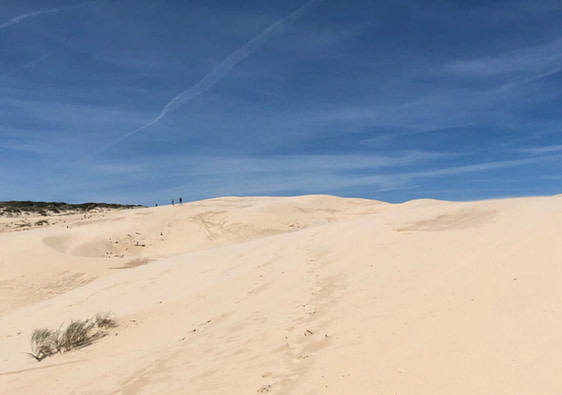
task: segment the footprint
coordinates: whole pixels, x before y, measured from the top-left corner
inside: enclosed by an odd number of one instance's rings
[[[256,391],[259,393],[264,393],[271,392],[271,385],[263,385]]]

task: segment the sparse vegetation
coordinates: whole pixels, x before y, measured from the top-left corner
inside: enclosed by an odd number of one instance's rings
[[[115,327],[117,325],[116,324],[115,320],[111,318],[111,313],[105,312],[107,313],[100,313],[96,314],[95,320],[95,324],[98,328],[102,329],[106,329]]]
[[[31,352],[26,353],[38,361],[57,352],[61,353],[89,345],[96,339],[105,336],[103,329],[113,328],[117,326],[116,321],[111,318],[111,313],[98,313],[95,317],[91,319],[72,321],[63,329],[62,326],[56,330],[52,330],[48,328],[41,328],[34,330],[31,339]]]
[[[71,204],[60,202],[44,202],[22,201],[6,201],[4,202],[0,202],[0,215],[9,216],[17,216],[23,214],[29,215],[34,214],[45,216],[52,214],[60,214],[72,212],[81,212],[85,213],[97,209],[122,209],[139,208],[145,206],[133,205],[127,205],[103,203],[93,203]]]
[[[27,353],[38,361],[40,361],[47,356],[52,354],[56,350],[57,334],[53,331],[47,328],[42,328],[34,330],[31,339],[31,348],[32,352]]]
[[[60,332],[58,339],[58,350],[67,352],[74,348],[81,347],[88,344],[93,340],[91,332],[95,324],[89,320],[85,320],[83,321],[71,321],[68,325],[65,330]]]

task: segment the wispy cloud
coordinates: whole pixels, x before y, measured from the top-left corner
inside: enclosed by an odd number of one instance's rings
[[[494,92],[496,93],[500,93],[510,89],[512,89],[541,80],[562,72],[562,67],[557,67],[557,68],[544,72],[539,73],[526,78],[524,78],[504,84],[497,88]]]
[[[226,76],[231,69],[266,43],[272,36],[280,31],[300,18],[306,10],[320,0],[310,0],[302,6],[274,23],[233,52],[216,66],[211,72],[204,76],[201,80],[191,87],[181,92],[164,106],[159,115],[149,122],[138,128],[120,137],[96,151],[92,156],[99,154],[108,148],[136,134],[158,122],[170,112],[175,110],[204,93]]]
[[[391,157],[374,155],[292,155],[256,158],[229,156],[218,158],[214,156],[200,156],[180,157],[168,156],[144,161],[137,167],[120,166],[120,161],[110,165],[109,169],[103,168],[104,177],[113,177],[114,168],[126,172],[126,179],[141,181],[156,185],[163,174],[175,181],[175,187],[156,190],[150,197],[157,202],[163,196],[173,196],[177,193],[182,193],[190,199],[197,199],[225,195],[289,195],[305,192],[309,193],[353,194],[356,190],[367,187],[372,191],[399,190],[411,189],[418,183],[422,183],[429,179],[436,179],[467,174],[485,174],[489,171],[512,168],[562,159],[560,155],[556,155],[487,162],[465,165],[446,165],[438,161],[441,157],[430,151],[416,151]],[[91,170],[100,170],[100,164],[92,164],[87,167]],[[418,171],[412,170],[410,166],[430,169]],[[184,166],[175,166],[180,160]]]
[[[449,73],[465,78],[503,78],[508,79],[508,82],[503,83],[493,92],[498,93],[524,85],[558,73],[562,71],[562,38],[557,38],[547,43],[533,47],[523,48],[513,51],[499,53],[493,56],[479,58],[452,62],[446,65],[444,70]]]
[[[557,152],[562,152],[562,145],[552,145],[548,146],[532,147],[527,148],[523,148],[515,150],[513,151],[523,153],[539,155],[550,154]]]
[[[417,177],[424,177],[443,176],[477,172],[514,167],[530,164],[560,159],[560,155],[551,155],[547,156],[507,160],[460,166],[453,166],[444,168],[419,172],[413,172],[406,175],[408,178]]]
[[[17,24],[24,21],[24,20],[32,18],[43,15],[56,13],[72,8],[78,7],[92,2],[90,1],[81,3],[62,7],[58,7],[42,10],[25,13],[17,16],[4,23],[0,24],[0,30],[4,29]]]
[[[554,65],[560,65],[560,60],[562,60],[562,38],[558,38],[540,46],[523,48],[513,51],[498,53],[497,55],[476,59],[457,61],[452,62],[445,67],[448,71],[460,74],[464,76],[470,75],[475,76],[496,76],[511,73],[535,71],[550,67]]]

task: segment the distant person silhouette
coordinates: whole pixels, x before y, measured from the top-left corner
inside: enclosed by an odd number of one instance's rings
[[[179,200],[179,204],[182,204],[182,197],[180,197]]]
[[[174,200],[172,198],[172,205],[174,205]]]

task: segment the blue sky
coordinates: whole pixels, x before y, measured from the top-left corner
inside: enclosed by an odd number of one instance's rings
[[[356,1],[319,0],[315,1],[115,0],[74,1],[66,0],[3,0],[0,4],[0,200],[99,201],[160,205],[182,196],[185,201],[227,195],[292,195],[322,193],[398,202],[418,198],[461,200],[562,193],[562,3],[557,0],[454,1],[408,0]]]

